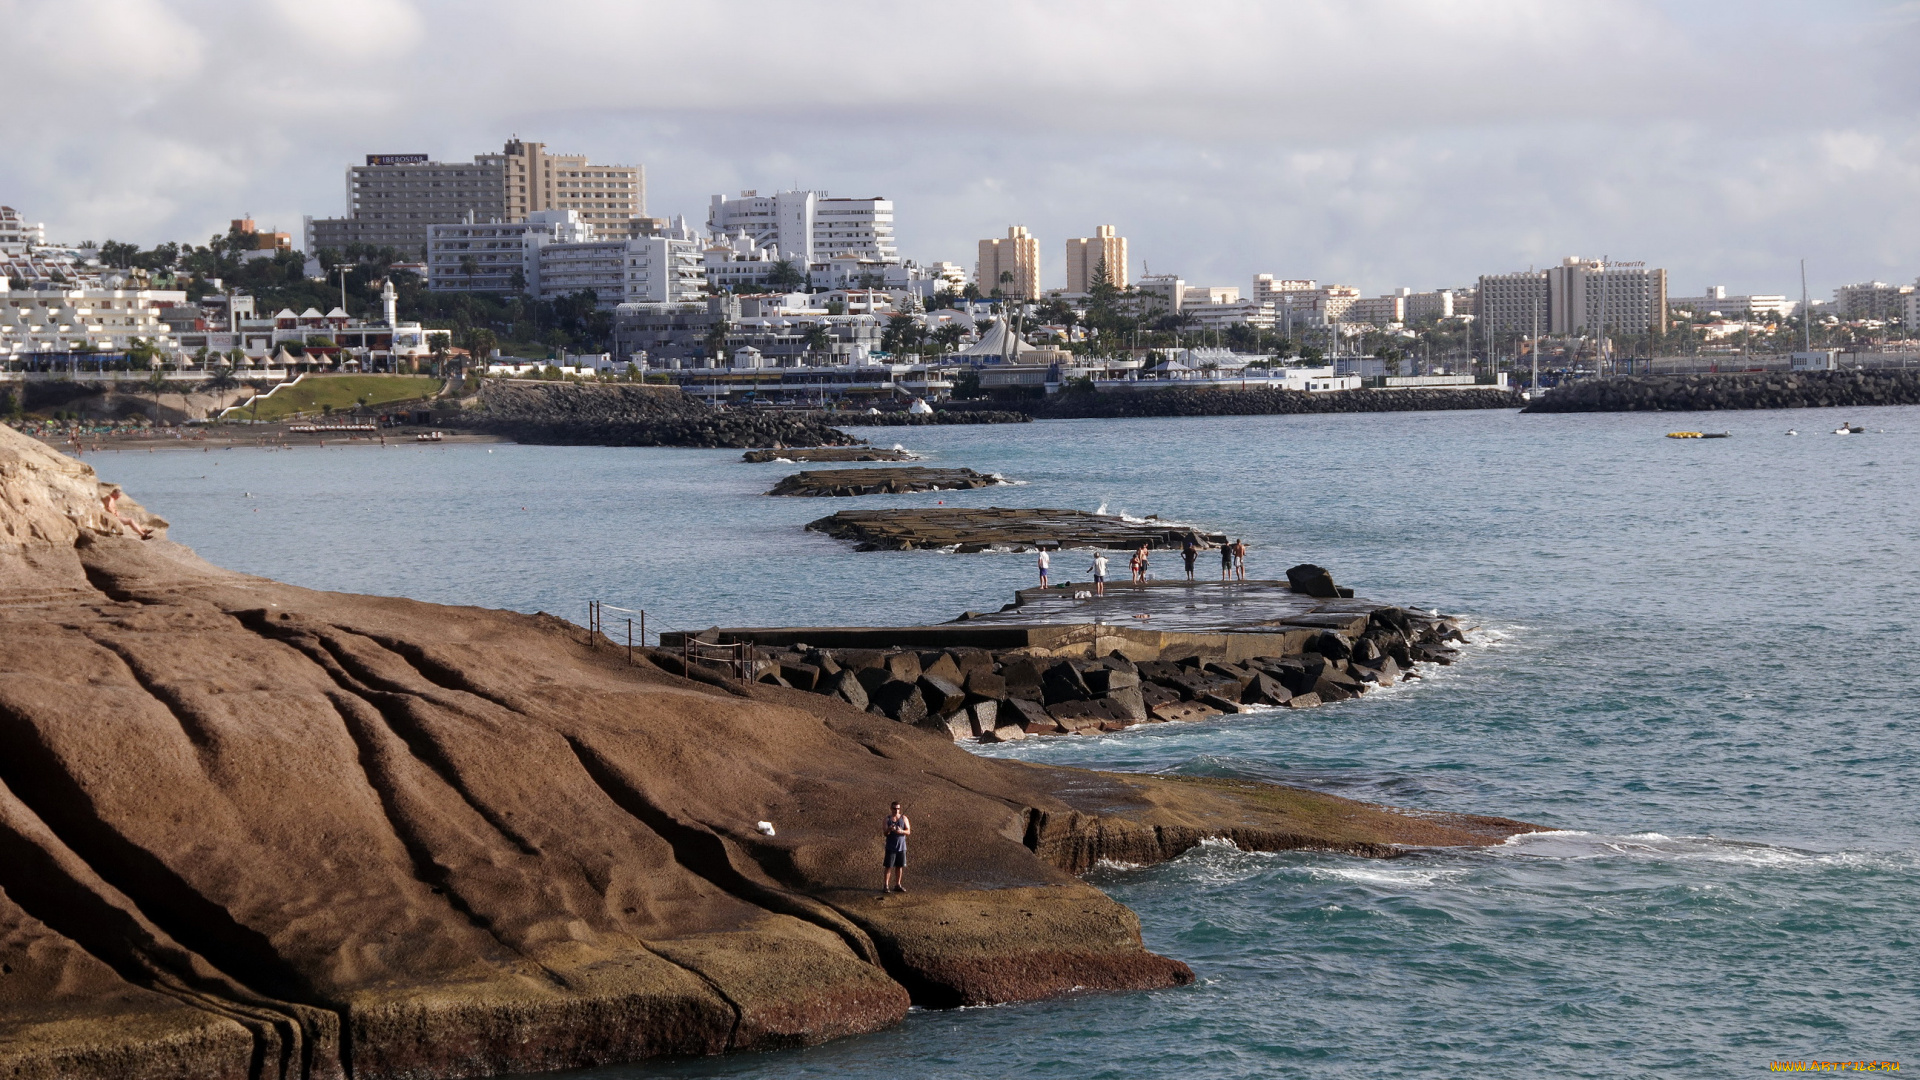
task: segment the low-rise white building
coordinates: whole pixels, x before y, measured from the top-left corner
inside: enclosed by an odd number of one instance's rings
[[[33,248],[46,245],[44,224],[27,222],[19,211],[9,206],[0,206],[0,255],[23,255]]]
[[[539,250],[550,243],[575,244],[594,240],[593,228],[573,210],[543,210],[530,213],[525,220],[514,222],[466,222],[428,225],[429,290],[438,291],[507,293],[538,292]]]
[[[1275,324],[1275,310],[1272,304],[1249,299],[1236,299],[1200,304],[1188,302],[1181,312],[1191,321],[1187,324],[1194,329],[1221,329],[1236,325],[1248,325],[1261,329],[1272,329]]]
[[[1834,290],[1834,312],[1843,319],[1884,319],[1903,316],[1906,306],[1906,298],[1915,292],[1916,285],[1892,285],[1877,281],[1842,286]]]
[[[1669,297],[1667,303],[1669,312],[1686,311],[1697,317],[1721,316],[1727,318],[1784,318],[1794,310],[1796,304],[1784,295],[1730,295],[1724,286],[1714,285],[1700,296],[1680,297]]]
[[[167,352],[178,351],[181,343],[161,316],[163,309],[186,302],[185,292],[169,290],[73,289],[13,289],[0,278],[0,357],[17,360],[38,354],[87,352],[124,353],[138,340]]]

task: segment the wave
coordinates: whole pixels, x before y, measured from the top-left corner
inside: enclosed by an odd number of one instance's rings
[[[1557,830],[1515,835],[1489,851],[1498,856],[1578,861],[1620,857],[1672,863],[1700,863],[1745,866],[1764,869],[1910,869],[1920,866],[1920,853],[1847,850],[1824,852],[1710,836],[1670,836],[1655,832],[1613,835],[1573,830]]]

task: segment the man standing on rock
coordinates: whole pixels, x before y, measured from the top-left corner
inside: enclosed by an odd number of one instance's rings
[[[906,838],[911,832],[911,826],[898,801],[891,803],[891,811],[885,823],[885,846],[883,860],[884,879],[883,892],[904,892],[904,870],[906,859]]]
[[[1043,589],[1049,587],[1049,579],[1050,557],[1049,552],[1042,547],[1038,552],[1037,563],[1039,575],[1039,586]]]
[[[1194,580],[1198,548],[1197,539],[1190,533],[1183,542],[1182,553],[1186,579],[1190,581]]]
[[[1234,544],[1223,542],[1221,549],[1221,582],[1231,581],[1234,563]]]
[[[1232,546],[1234,566],[1237,580],[1242,582],[1246,581],[1245,558],[1247,549],[1243,539],[1236,539]]]
[[[1094,596],[1104,596],[1104,586],[1108,561],[1104,554],[1097,553],[1089,569],[1094,574]]]

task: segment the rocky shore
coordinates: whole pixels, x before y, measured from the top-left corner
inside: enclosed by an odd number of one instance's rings
[[[1064,393],[1034,404],[1033,416],[1045,419],[1274,415],[1518,408],[1524,402],[1518,392],[1489,389],[1424,389],[1309,392],[1262,389],[1236,390],[1190,389],[1102,393]]]
[[[1920,370],[1855,370],[1614,377],[1584,380],[1555,388],[1522,410],[1531,413],[1655,411],[1704,411],[1920,404]]]
[[[819,446],[849,445],[859,441],[818,419],[820,414],[717,410],[672,387],[625,384],[586,386],[575,384],[491,379],[463,412],[459,424],[524,443],[554,445],[718,447]]]
[[[1029,423],[1035,418],[1024,411],[981,409],[952,409],[940,407],[932,413],[884,412],[880,413],[846,412],[821,413],[817,414],[823,422],[842,427],[895,426],[929,426],[1018,423]]]
[[[910,451],[861,446],[809,447],[784,447],[776,445],[773,449],[750,450],[742,456],[742,461],[748,463],[767,463],[780,461],[799,462],[837,462],[908,461],[917,459]]]
[[[0,429],[0,777],[0,1076],[418,1080],[572,1068],[652,1057],[799,1046],[894,1025],[909,1009],[1026,1000],[1064,992],[1175,987],[1194,979],[1186,964],[1144,950],[1134,914],[1073,876],[1103,858],[1150,864],[1217,837],[1250,850],[1319,849],[1382,857],[1409,846],[1490,844],[1534,827],[1502,818],[1406,813],[1291,788],[1030,766],[969,755],[942,732],[861,711],[843,699],[769,683],[738,684],[662,651],[631,663],[558,618],[306,590],[215,568],[164,538],[166,526],[79,463],[10,430]],[[879,892],[880,817],[894,798],[915,816],[910,895]],[[1115,676],[1072,667],[1082,685]]]
[[[774,496],[813,497],[849,497],[879,494],[901,494],[945,490],[972,490],[1004,484],[1000,477],[965,468],[900,467],[805,471],[783,478],[766,494]]]

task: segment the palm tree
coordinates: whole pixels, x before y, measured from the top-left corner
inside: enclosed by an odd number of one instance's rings
[[[817,353],[826,352],[831,346],[832,337],[826,325],[818,323],[807,324],[803,337],[806,354],[810,358]]]

